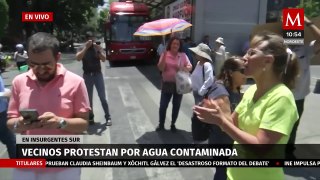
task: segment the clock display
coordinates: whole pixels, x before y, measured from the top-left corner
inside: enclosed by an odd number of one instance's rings
[[[304,31],[302,30],[284,30],[283,33],[283,38],[287,38],[285,39],[292,38],[297,39],[298,37],[298,39],[302,38],[303,40],[304,36]]]

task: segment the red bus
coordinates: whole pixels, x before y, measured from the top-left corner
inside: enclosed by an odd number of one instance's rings
[[[137,3],[130,1],[124,2],[111,2],[110,9],[108,19],[106,25],[105,35],[105,39],[107,54],[107,58],[110,62],[113,61],[141,60],[152,60],[155,54],[155,50],[152,42],[151,37],[147,37],[133,36],[134,33],[141,25],[150,20],[149,14],[149,10],[148,6],[142,3]]]

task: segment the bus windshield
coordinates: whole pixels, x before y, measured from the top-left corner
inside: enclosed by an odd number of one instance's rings
[[[150,41],[152,37],[149,37],[133,36],[134,32],[143,24],[149,19],[145,16],[124,15],[115,15],[114,17],[113,15],[111,22],[112,22],[111,29],[111,41],[129,42],[130,41]]]

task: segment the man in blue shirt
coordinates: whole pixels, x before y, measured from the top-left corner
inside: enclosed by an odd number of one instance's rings
[[[10,131],[7,127],[7,115],[8,99],[10,96],[10,92],[6,91],[5,92],[4,83],[2,78],[0,75],[0,141],[6,145],[8,153],[10,158],[15,158],[16,156],[16,143],[15,136],[12,131]]]

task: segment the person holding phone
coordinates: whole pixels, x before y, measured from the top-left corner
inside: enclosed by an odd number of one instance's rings
[[[83,67],[83,72],[84,70],[83,76],[88,92],[90,104],[91,109],[89,117],[89,123],[94,124],[93,101],[93,87],[95,86],[97,90],[101,103],[103,109],[105,114],[106,123],[107,127],[112,125],[111,117],[105,91],[105,86],[102,72],[101,71],[101,66],[100,61],[104,62],[106,60],[106,56],[104,51],[98,42],[95,43],[95,37],[92,32],[87,32],[86,35],[87,41],[84,47],[79,47],[76,57],[78,61],[82,61]]]
[[[20,115],[23,117],[24,121],[25,124],[29,124],[39,121],[38,119],[39,115],[37,110],[35,109],[24,109],[20,110]]]
[[[88,124],[88,119],[90,108],[87,92],[83,78],[67,70],[62,64],[58,63],[62,54],[59,51],[59,42],[53,35],[42,32],[38,32],[30,37],[28,41],[28,63],[30,70],[15,77],[12,83],[12,97],[9,102],[7,126],[16,133],[31,135],[57,135],[80,134],[87,130]],[[80,180],[81,168],[61,168],[57,169],[15,169],[13,172],[13,179],[17,180],[21,179],[28,180],[36,179],[41,180],[51,179],[62,180],[66,179],[71,180]],[[37,117],[36,111],[39,115],[37,119],[30,122],[29,117]],[[28,114],[25,117],[24,113]]]

